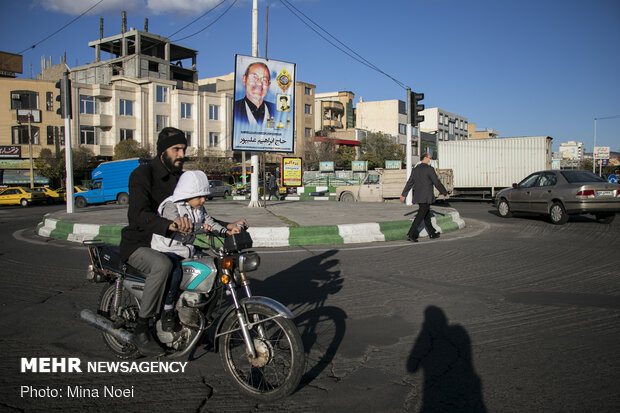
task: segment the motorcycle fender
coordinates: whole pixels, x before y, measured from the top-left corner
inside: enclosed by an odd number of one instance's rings
[[[268,297],[256,296],[248,297],[242,299],[240,303],[241,306],[248,304],[261,304],[266,306],[276,311],[279,315],[289,319],[294,319],[295,316],[293,314],[286,306],[279,302],[275,300]],[[221,333],[223,324],[226,319],[233,313],[235,312],[235,308],[233,307],[223,316],[220,319],[217,326],[214,337],[216,337]],[[219,350],[219,340],[215,339],[215,351],[218,352]]]

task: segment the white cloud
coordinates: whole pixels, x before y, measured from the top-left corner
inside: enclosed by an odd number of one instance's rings
[[[113,13],[119,13],[122,11],[140,11],[146,14],[144,18],[151,14],[161,14],[168,13],[184,16],[201,13],[221,2],[223,0],[105,0],[92,9],[89,14]],[[98,2],[100,0],[84,0],[80,1],[70,0],[36,0],[39,5],[47,10],[53,11],[70,15],[79,15]]]

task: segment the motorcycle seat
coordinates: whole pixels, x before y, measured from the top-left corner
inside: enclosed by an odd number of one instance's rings
[[[138,278],[145,279],[145,275],[140,271],[127,263],[122,263],[120,256],[120,247],[118,246],[105,244],[99,250],[102,266],[106,269],[116,272],[124,273]]]

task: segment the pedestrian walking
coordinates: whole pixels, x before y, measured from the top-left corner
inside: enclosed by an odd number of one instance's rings
[[[271,197],[274,196],[278,199],[279,199],[279,188],[277,182],[277,180],[274,174],[269,174],[267,187],[268,189],[269,200],[271,200]]]
[[[413,202],[418,204],[418,212],[407,234],[407,240],[417,243],[419,235],[418,228],[423,221],[430,238],[438,238],[439,234],[432,225],[430,214],[430,206],[434,200],[433,186],[437,188],[440,193],[447,196],[448,192],[437,176],[435,170],[430,164],[432,157],[428,152],[421,153],[421,162],[413,168],[410,176],[401,194],[400,201],[404,202],[409,191],[413,189]]]

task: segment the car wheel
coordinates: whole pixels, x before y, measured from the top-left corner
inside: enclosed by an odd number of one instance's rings
[[[207,198],[208,200],[212,200],[213,198],[213,196],[208,196]]]
[[[595,214],[595,215],[597,222],[604,224],[609,224],[613,221],[615,217],[615,213],[598,213],[600,214]]]
[[[226,198],[231,194],[227,191],[225,191],[223,197],[224,198]]]
[[[506,199],[502,198],[498,204],[498,207],[497,207],[499,215],[504,218],[508,218],[512,216],[512,212],[510,211],[510,207]]]
[[[342,202],[354,202],[355,200],[355,199],[352,193],[348,192],[346,192],[341,195],[340,200]]]
[[[568,221],[568,217],[562,204],[558,202],[554,202],[550,209],[549,215],[552,223],[556,225],[563,225]]]
[[[25,199],[21,199],[20,201],[20,205],[23,207],[27,207],[29,204],[27,200]]]
[[[81,197],[77,197],[75,200],[75,206],[78,208],[82,208],[86,207],[87,203],[85,199],[86,198]]]
[[[127,205],[129,202],[129,198],[128,194],[123,192],[123,193],[118,194],[117,199],[117,204],[120,205]]]

